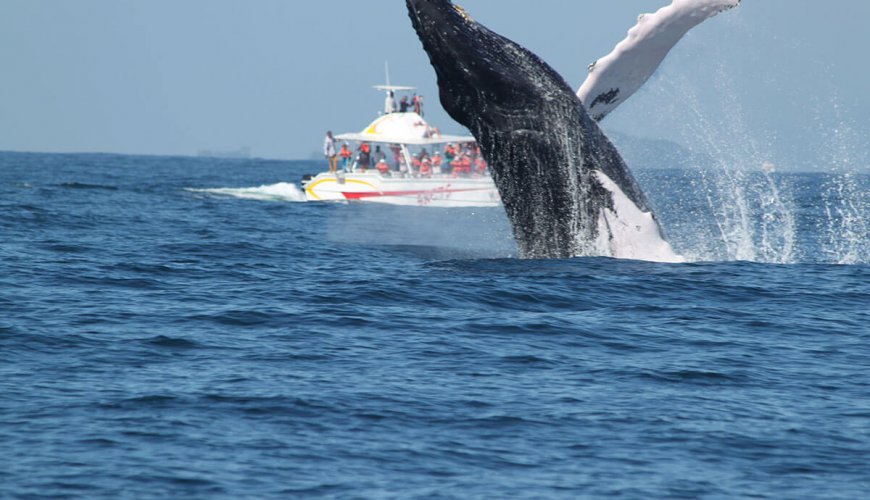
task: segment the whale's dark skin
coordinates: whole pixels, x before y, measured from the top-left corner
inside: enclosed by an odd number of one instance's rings
[[[646,198],[616,149],[589,115],[573,90],[556,71],[528,50],[480,25],[448,0],[406,0],[411,20],[437,75],[441,103],[451,117],[469,129],[476,139],[490,168],[513,230],[521,256],[525,258],[564,258],[586,255],[601,255],[594,242],[599,235],[599,214],[603,208],[614,208],[611,194],[595,179],[594,170],[602,172],[615,182],[633,203],[646,212],[650,212]]]

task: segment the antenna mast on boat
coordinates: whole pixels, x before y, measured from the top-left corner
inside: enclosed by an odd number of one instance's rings
[[[393,91],[411,91],[416,90],[416,87],[404,86],[395,86],[391,85],[390,77],[389,62],[385,60],[385,73],[386,85],[377,85],[373,87],[379,90],[384,90],[388,92]]]

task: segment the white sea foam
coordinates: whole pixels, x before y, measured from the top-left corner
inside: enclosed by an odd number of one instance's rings
[[[290,183],[282,182],[275,184],[257,186],[259,187],[235,188],[188,189],[186,191],[213,195],[233,197],[237,198],[264,201],[303,202],[307,201],[305,194],[296,184]]]

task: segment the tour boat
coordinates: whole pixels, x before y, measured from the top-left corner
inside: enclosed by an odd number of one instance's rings
[[[474,137],[466,136],[443,135],[414,110],[403,112],[385,112],[361,132],[335,135],[337,151],[345,142],[353,153],[351,160],[343,167],[340,162],[338,172],[325,172],[304,178],[302,185],[308,201],[355,202],[434,207],[500,207],[500,197],[483,159],[471,166],[452,166],[443,155],[448,145],[458,150],[478,151]],[[393,95],[398,92],[410,92],[416,88],[384,85],[374,87]],[[371,160],[368,168],[363,168],[359,150],[369,144]],[[376,154],[378,147],[387,161],[378,164]],[[439,166],[434,158],[436,151],[444,158]]]

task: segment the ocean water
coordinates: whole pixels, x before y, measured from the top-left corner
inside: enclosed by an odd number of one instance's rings
[[[594,258],[548,261],[518,260],[501,210],[447,210],[302,203],[296,183],[302,174],[323,169],[318,163],[120,156],[1,153],[0,169],[0,497],[165,498],[411,498],[745,497],[764,498],[865,498],[870,490],[870,271],[868,264],[868,177],[846,172],[783,175],[773,172],[647,171],[637,172],[676,248],[693,262],[676,265]]]

